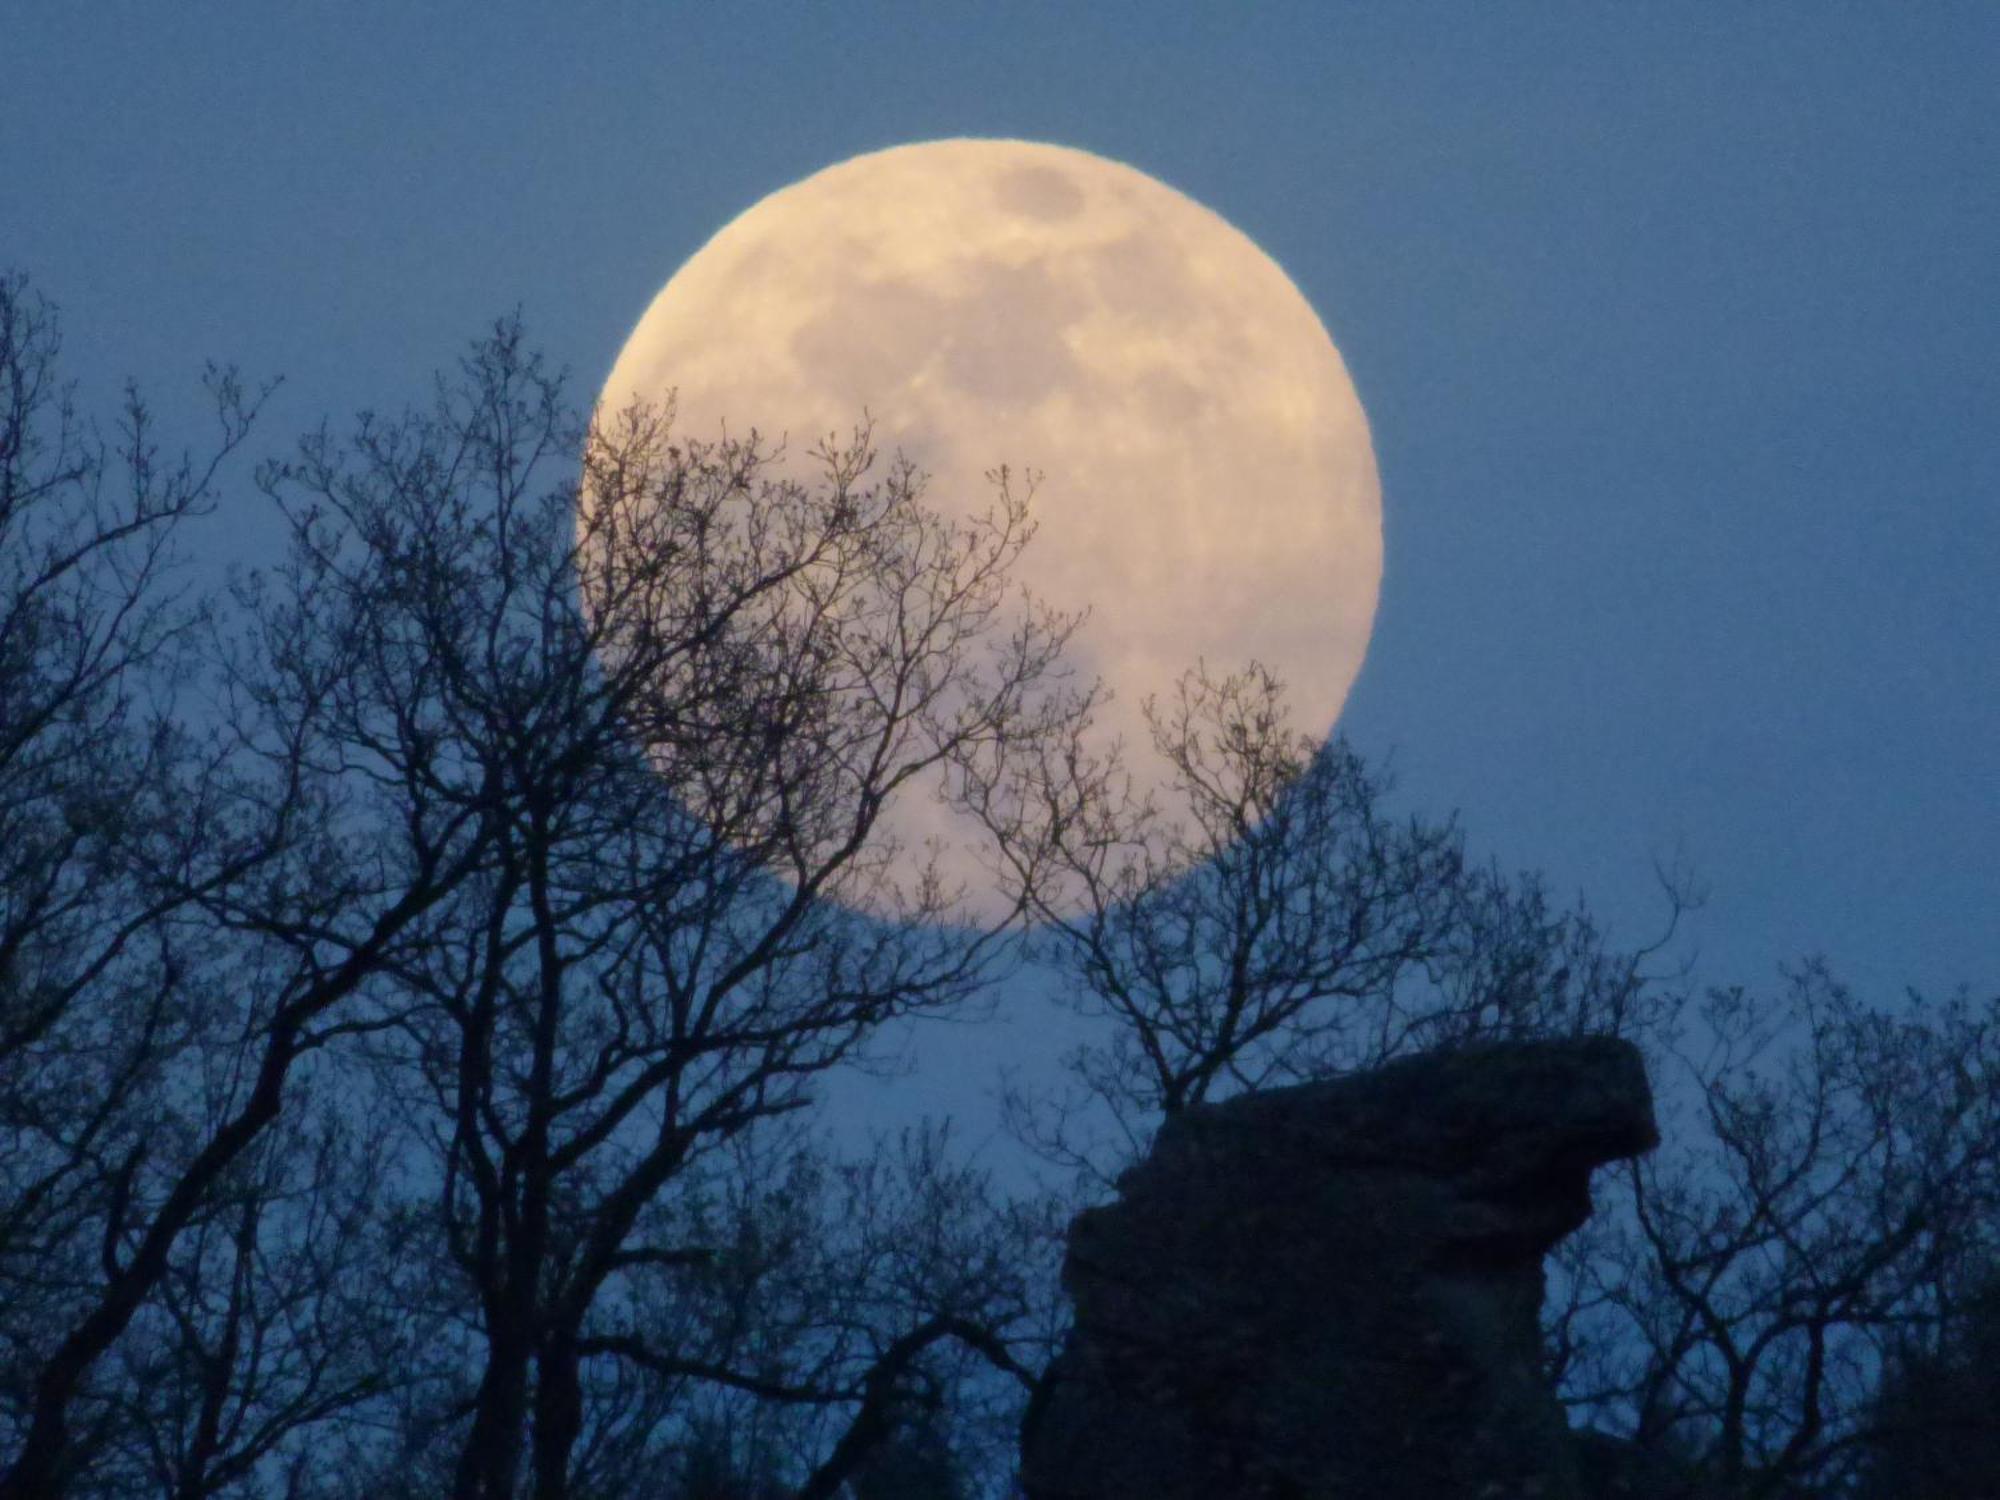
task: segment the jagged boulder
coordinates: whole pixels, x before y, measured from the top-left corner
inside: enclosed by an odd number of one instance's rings
[[[1582,1039],[1497,1045],[1415,1057],[1369,1073],[1235,1098],[1170,1118],[1147,1158],[1123,1176],[1117,1201],[1078,1216],[1063,1275],[1075,1307],[1074,1329],[1031,1408],[1023,1432],[1023,1487],[1032,1500],[1515,1500],[1583,1500],[1581,1458],[1540,1369],[1538,1327],[1546,1251],[1588,1217],[1591,1169],[1657,1143],[1650,1092],[1638,1052],[1621,1040]]]

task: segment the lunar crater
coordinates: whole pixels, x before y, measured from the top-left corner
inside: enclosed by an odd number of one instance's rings
[[[1049,166],[1028,166],[1011,169],[1000,174],[995,185],[995,196],[1002,209],[1049,223],[1074,219],[1086,202],[1084,191],[1068,174]]]

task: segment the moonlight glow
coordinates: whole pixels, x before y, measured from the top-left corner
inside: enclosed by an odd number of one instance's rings
[[[984,510],[993,494],[983,475],[1001,463],[1042,474],[1032,513],[1040,528],[1018,571],[1027,588],[1059,609],[1091,611],[1068,660],[1116,694],[1096,725],[1104,743],[1120,736],[1140,785],[1160,781],[1140,706],[1199,660],[1228,671],[1256,658],[1283,678],[1302,726],[1329,730],[1361,665],[1372,624],[1381,568],[1380,492],[1365,419],[1341,358],[1313,310],[1277,264],[1219,216],[1137,170],[1076,150],[1013,141],[953,140],[907,146],[851,159],[765,198],[724,228],[665,285],[625,345],[602,394],[607,412],[678,393],[679,430],[701,439],[750,428],[786,436],[796,465],[821,436],[847,433],[866,410],[885,454],[900,450],[933,476],[926,500],[947,512]],[[974,831],[915,789],[888,812],[891,829],[912,847],[936,837],[957,851],[945,868],[984,893]]]

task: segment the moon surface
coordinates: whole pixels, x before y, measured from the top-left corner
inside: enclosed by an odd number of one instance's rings
[[[676,394],[678,432],[695,439],[757,430],[786,437],[791,473],[814,477],[803,455],[826,435],[846,436],[867,412],[880,452],[902,452],[932,476],[925,501],[948,514],[984,512],[994,496],[985,474],[1002,463],[1042,475],[1030,512],[1039,529],[1016,574],[1036,596],[1062,611],[1090,611],[1065,659],[1114,694],[1093,728],[1101,749],[1120,738],[1136,785],[1166,794],[1167,769],[1153,751],[1141,704],[1202,660],[1215,672],[1259,661],[1283,679],[1299,727],[1330,730],[1363,661],[1376,607],[1382,560],[1380,487],[1365,417],[1342,359],[1311,306],[1276,263],[1217,214],[1134,168],[1075,149],[1009,140],[957,139],[901,146],[841,162],[761,200],[717,233],[659,292],[626,343],[601,394],[606,413]],[[912,849],[940,840],[945,874],[965,881],[975,915],[1000,909],[975,827],[912,786],[884,813],[890,830]]]

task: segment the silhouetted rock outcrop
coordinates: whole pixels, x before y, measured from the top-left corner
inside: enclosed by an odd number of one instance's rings
[[[1064,1273],[1075,1307],[1075,1329],[1032,1407],[1024,1431],[1024,1485],[1032,1500],[1308,1500],[1384,1496],[1404,1500],[1579,1500],[1581,1458],[1540,1369],[1538,1328],[1545,1252],[1588,1217],[1590,1170],[1657,1143],[1650,1093],[1638,1052],[1623,1041],[1585,1039],[1500,1045],[1418,1057],[1360,1075],[1240,1097],[1170,1118],[1148,1158],[1123,1176],[1118,1201],[1078,1216]]]

